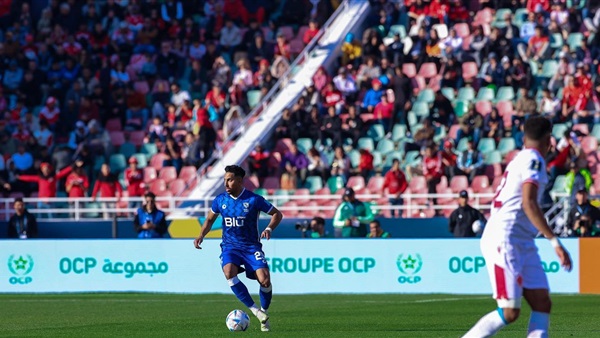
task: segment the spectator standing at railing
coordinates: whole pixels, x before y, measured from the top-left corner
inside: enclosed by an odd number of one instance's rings
[[[66,180],[65,187],[67,193],[69,198],[81,198],[85,197],[89,188],[89,180],[83,168],[84,162],[79,160],[74,163],[72,172],[68,175]]]
[[[157,208],[155,198],[156,198],[155,194],[151,192],[144,193],[144,205],[136,211],[133,222],[135,230],[138,234],[138,238],[162,238],[167,231],[166,214]]]
[[[356,199],[354,190],[351,188],[346,188],[343,195],[343,200],[336,210],[333,221],[335,233],[335,237],[365,237],[367,234],[367,224],[373,221],[374,217],[369,204]]]
[[[444,174],[444,165],[442,156],[441,152],[437,151],[437,147],[435,143],[430,143],[425,149],[424,155],[422,163],[422,172],[425,177],[428,191],[429,194],[436,194],[436,186],[441,182],[441,178]],[[432,204],[437,206],[437,198],[432,198]],[[439,215],[439,210],[436,210],[436,215]]]
[[[36,238],[38,234],[38,228],[37,221],[34,215],[30,213],[26,208],[22,198],[16,198],[14,202],[14,208],[15,214],[10,217],[8,224],[8,234],[7,238],[17,238],[21,239]]]
[[[38,209],[47,209],[51,208],[47,199],[56,197],[57,185],[58,181],[66,177],[72,171],[72,167],[68,166],[57,172],[54,171],[50,163],[44,162],[40,164],[40,173],[36,175],[17,175],[17,179],[24,182],[38,183],[38,198],[44,199],[38,202]],[[51,213],[47,213],[48,218],[52,218],[53,214]]]
[[[265,177],[269,176],[269,165],[268,163],[271,156],[270,152],[264,149],[259,143],[255,148],[250,154],[247,160],[249,169],[251,175],[256,175],[261,185]]]
[[[142,170],[138,166],[138,162],[137,158],[132,156],[128,161],[129,167],[125,169],[124,176],[127,186],[128,196],[131,200],[131,198],[141,197],[145,192],[144,175]],[[140,202],[134,202],[130,200],[129,205],[132,209],[140,206]]]
[[[465,189],[459,192],[459,207],[452,212],[449,219],[449,231],[455,235],[453,236],[459,238],[470,237],[474,237],[477,235],[473,230],[473,223],[478,220],[484,224],[487,221],[482,213],[468,204],[468,193]]]
[[[406,191],[408,184],[404,173],[400,167],[400,163],[399,159],[394,159],[392,162],[392,166],[390,170],[386,173],[384,177],[384,181],[382,189],[382,195],[388,196],[389,201],[390,205],[394,206],[398,206],[403,205],[403,201],[402,194]],[[392,217],[396,217],[396,211],[393,207],[390,211]],[[398,217],[402,219],[402,210],[398,210]]]
[[[122,195],[122,188],[120,184],[116,175],[112,173],[109,164],[103,163],[101,169],[100,173],[98,176],[92,192],[92,200],[96,201],[98,192],[100,192],[100,198],[115,198],[120,199]],[[109,219],[111,212],[107,211],[108,208],[112,209],[116,206],[114,202],[102,202],[102,206],[104,217],[104,219]]]

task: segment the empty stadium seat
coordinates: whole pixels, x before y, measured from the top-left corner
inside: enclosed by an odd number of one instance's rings
[[[471,61],[467,62],[464,62],[461,67],[462,67],[463,77],[466,80],[471,80],[478,76],[479,70],[477,64],[474,62],[469,62]]]
[[[425,189],[427,188],[427,185],[426,180],[424,176],[412,176],[409,183],[409,189],[410,187],[411,191],[415,191]]]
[[[409,78],[414,78],[417,74],[416,68],[415,64],[411,63],[404,63],[402,66],[402,70],[403,74],[407,76]]]
[[[261,97],[261,91],[259,90],[249,90],[246,95],[247,95],[247,97],[248,105],[249,105],[251,109],[255,107],[260,103]]]
[[[167,190],[163,190],[156,193],[157,199],[156,204],[159,209],[167,209],[170,207],[172,196],[173,198],[173,193]]]
[[[111,172],[116,173],[118,173],[124,170],[127,166],[127,161],[124,155],[122,154],[112,154],[109,159],[109,165],[111,169]]]
[[[595,153],[598,149],[598,140],[592,136],[585,136],[581,141],[582,150],[587,154],[590,153],[594,152]]]
[[[334,194],[340,189],[344,187],[344,182],[342,177],[338,176],[333,176],[327,179],[327,187],[329,188],[330,192]]]
[[[150,157],[159,152],[155,143],[145,143],[141,146],[140,151],[140,152],[146,154],[150,156]]]
[[[484,154],[484,163],[489,165],[490,164],[498,164],[502,162],[502,156],[499,151],[494,150],[494,151],[489,152]]]
[[[400,124],[395,124],[392,129],[392,140],[396,142],[406,137],[407,132],[407,128],[406,125]]]
[[[184,180],[180,179],[176,179],[174,180],[168,184],[168,189],[174,196],[178,196],[182,194],[184,191],[186,187],[186,183]]]
[[[309,138],[299,138],[296,142],[297,147],[299,151],[304,152],[302,153],[307,154],[309,150],[313,147],[313,140]]]
[[[177,175],[176,168],[172,166],[165,166],[160,169],[159,174],[159,178],[163,179],[167,183],[171,182],[177,178]]]
[[[511,137],[505,137],[507,138],[502,138],[498,144],[497,150],[501,153],[501,155],[505,156],[510,152],[516,149],[516,144],[515,140]]]
[[[161,153],[157,153],[153,155],[150,161],[150,165],[156,169],[158,170],[162,169],[163,165],[163,162],[169,158],[168,155]]]
[[[393,141],[388,139],[381,139],[377,144],[376,151],[380,152],[382,155],[386,155],[394,151],[395,146]]]
[[[357,191],[363,189],[366,185],[363,177],[361,176],[351,176],[348,180],[346,187],[352,188],[353,190]]]
[[[138,147],[140,147],[144,144],[144,140],[146,136],[145,133],[145,131],[131,131],[129,135],[129,141],[133,144]]]
[[[370,126],[368,131],[367,132],[367,137],[369,137],[376,141],[382,140],[385,136],[385,131],[382,124],[374,124]]]
[[[280,187],[280,181],[279,177],[266,177],[263,183],[262,187],[265,189],[270,190],[279,189]]]
[[[470,102],[474,100],[475,98],[475,90],[471,87],[463,87],[458,90],[457,99],[456,97],[457,100]]]
[[[115,131],[122,131],[123,129],[123,127],[119,118],[112,118],[112,119],[107,120],[105,129],[110,132]]]
[[[187,182],[188,181],[192,178],[197,176],[197,169],[193,166],[185,166],[183,167],[182,167],[179,174],[179,178],[182,179]]]
[[[109,134],[111,140],[111,144],[116,147],[119,147],[126,142],[125,138],[124,133],[121,131],[110,131]]]
[[[429,88],[427,88],[423,90],[418,93],[416,100],[420,102],[424,102],[429,104],[434,102],[435,98],[435,94],[433,90]]]
[[[158,175],[157,170],[153,167],[146,167],[143,169],[144,175],[144,182],[148,183],[158,178]]]
[[[450,189],[451,189],[453,193],[458,193],[462,190],[466,190],[469,186],[467,177],[463,175],[458,175],[460,176],[454,176],[451,178],[450,185]]]
[[[418,75],[424,77],[422,78],[428,79],[432,78],[437,75],[438,72],[437,67],[434,62],[426,62],[421,65]]]
[[[376,193],[382,191],[384,183],[385,180],[383,176],[374,176],[370,178],[369,179],[366,186],[371,192]]]
[[[470,31],[469,26],[467,23],[456,23],[453,27],[459,37],[464,38],[470,35]]]
[[[492,151],[496,150],[496,146],[495,141],[493,138],[481,138],[478,145],[477,150],[483,154],[486,154]]]
[[[248,176],[244,177],[243,182],[243,184],[246,189],[253,190],[257,189],[260,186],[258,178],[256,176],[252,175],[253,176]]]
[[[149,187],[150,191],[158,195],[159,191],[160,192],[166,191],[167,187],[167,186],[166,182],[163,179],[157,178],[156,179],[149,183]]]
[[[124,142],[119,149],[119,153],[123,154],[126,158],[128,158],[132,156],[137,151],[135,145],[129,142]]]
[[[495,94],[493,89],[485,87],[481,87],[483,88],[480,88],[477,94],[476,101],[493,101],[495,98]]]
[[[323,188],[323,182],[321,177],[319,176],[310,176],[306,178],[306,181],[304,185],[304,188],[308,189],[311,193],[313,193],[322,188]]]
[[[485,117],[487,115],[491,113],[492,109],[492,104],[491,102],[486,100],[484,100],[476,102],[475,107],[477,112],[481,114],[481,115]]]
[[[471,182],[471,187],[475,193],[479,193],[484,189],[489,188],[490,186],[489,178],[487,176],[483,175],[479,175],[474,178],[472,184]]]

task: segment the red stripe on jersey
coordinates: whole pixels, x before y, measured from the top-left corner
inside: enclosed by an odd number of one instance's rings
[[[500,267],[497,265],[494,266],[494,270],[496,289],[496,299],[508,299],[504,269]]]

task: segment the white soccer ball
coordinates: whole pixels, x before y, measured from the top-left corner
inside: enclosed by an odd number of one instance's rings
[[[481,232],[483,230],[484,226],[483,222],[482,222],[479,220],[475,220],[472,225],[472,229],[475,234],[477,234]]]
[[[242,310],[237,309],[230,312],[227,316],[226,320],[226,324],[227,328],[231,331],[245,331],[249,328],[250,324],[250,317]]]

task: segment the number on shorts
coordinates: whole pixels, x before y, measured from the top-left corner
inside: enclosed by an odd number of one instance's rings
[[[257,250],[254,254],[255,258],[257,261],[264,260],[264,258],[262,252],[258,251]]]

